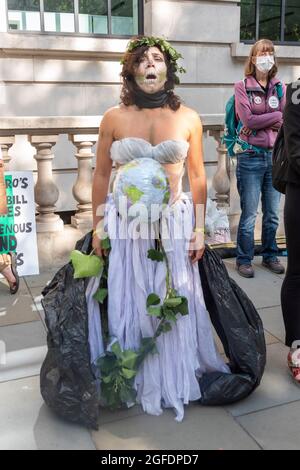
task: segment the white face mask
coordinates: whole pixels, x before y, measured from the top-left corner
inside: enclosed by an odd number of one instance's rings
[[[270,55],[265,55],[267,56],[258,56],[256,59],[256,67],[259,71],[263,73],[267,73],[271,70],[275,63],[275,61],[274,57]]]

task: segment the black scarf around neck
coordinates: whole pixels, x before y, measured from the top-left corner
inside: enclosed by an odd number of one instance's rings
[[[157,92],[152,94],[148,93],[145,92],[140,89],[134,89],[133,93],[134,95],[134,104],[140,108],[154,108],[163,107],[166,103],[168,99],[168,94],[165,90],[161,90]]]

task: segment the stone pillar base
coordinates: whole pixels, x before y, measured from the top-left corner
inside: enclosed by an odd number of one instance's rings
[[[93,220],[91,215],[90,215],[86,217],[80,216],[76,214],[76,215],[71,217],[71,226],[77,229],[88,231],[92,229],[93,225]]]
[[[60,232],[64,230],[64,225],[63,220],[58,217],[57,218],[56,220],[52,220],[48,222],[44,222],[38,221],[37,217],[36,223],[37,233],[54,232]]]

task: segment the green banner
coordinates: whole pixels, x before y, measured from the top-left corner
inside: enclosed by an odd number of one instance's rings
[[[0,254],[11,252],[15,252],[16,250],[17,243],[14,231],[14,207],[13,188],[13,184],[12,175],[5,175],[6,189],[7,203],[7,207],[8,211],[6,215],[0,215]]]

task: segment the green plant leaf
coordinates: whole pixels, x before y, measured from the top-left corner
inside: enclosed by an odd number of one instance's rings
[[[111,350],[115,355],[118,359],[122,359],[122,358],[123,355],[122,350],[118,341],[117,341],[111,346]]]
[[[111,249],[111,245],[109,237],[104,238],[106,239],[101,240],[101,248],[105,250],[109,250]]]
[[[164,255],[160,251],[152,249],[151,249],[149,250],[148,251],[148,258],[154,261],[161,262],[164,260]]]
[[[182,303],[178,306],[176,308],[176,312],[177,312],[184,316],[184,315],[188,315],[189,311],[188,310],[188,301],[186,297],[181,297],[182,299]]]
[[[164,309],[164,318],[165,316],[166,320],[171,321],[175,323],[176,323],[177,319],[176,316],[176,312],[175,314],[172,310],[168,309]]]
[[[122,368],[122,372],[123,376],[127,379],[131,379],[136,376],[137,371],[128,369],[126,368]]]
[[[128,369],[133,369],[135,368],[138,357],[138,355],[135,351],[131,350],[126,350],[123,352],[122,363],[121,361],[122,366]]]
[[[156,317],[160,317],[162,312],[162,307],[157,307],[151,306],[147,308],[147,310],[149,314],[150,315]]]
[[[102,304],[106,297],[107,297],[108,293],[108,289],[104,288],[99,288],[95,294],[93,295],[94,299],[98,301],[98,302]]]
[[[159,305],[161,301],[160,297],[158,296],[154,293],[153,293],[149,295],[147,299],[147,308],[154,305]]]
[[[97,362],[97,364],[98,364],[102,374],[107,375],[108,375],[115,369],[117,365],[117,361],[115,355],[108,353],[107,352],[106,356],[100,358]]]
[[[167,299],[166,299],[163,304],[164,306],[172,308],[178,307],[182,302],[182,297],[175,297]]]
[[[70,257],[74,270],[74,279],[92,277],[100,275],[103,269],[104,265],[103,259],[97,256],[93,255],[86,255],[77,250],[73,250]]]
[[[101,380],[106,384],[110,383],[112,380],[112,376],[110,375],[106,376],[103,376]]]

